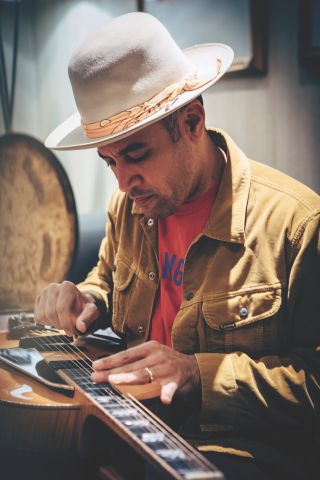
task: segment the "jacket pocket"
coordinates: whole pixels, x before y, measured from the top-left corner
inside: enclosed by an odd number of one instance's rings
[[[135,271],[123,261],[119,259],[117,263],[115,271],[113,274],[114,289],[113,290],[113,312],[112,321],[114,329],[123,334],[123,326],[125,322],[128,310],[128,305],[129,303],[135,277]]]
[[[205,299],[202,305],[204,342],[206,351],[214,351],[229,352],[238,350],[256,356],[271,353],[279,343],[280,328],[278,315],[281,303],[281,287],[263,286],[215,296]]]

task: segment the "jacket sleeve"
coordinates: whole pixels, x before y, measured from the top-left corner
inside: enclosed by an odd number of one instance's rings
[[[243,352],[223,353],[200,353],[196,355],[200,371],[202,387],[202,409],[200,417],[202,431],[229,430],[248,428],[272,429],[274,425],[281,429],[314,429],[319,426],[320,410],[320,336],[319,227],[319,212],[314,212],[299,227],[290,246],[289,259],[288,287],[286,296],[285,315],[286,329],[288,333],[288,348],[277,355],[267,356],[257,359],[253,359]]]
[[[115,197],[112,197],[108,210],[108,220],[106,226],[106,232],[100,246],[99,252],[98,263],[89,273],[84,281],[76,286],[84,293],[91,294],[95,299],[101,313],[100,317],[96,323],[94,328],[105,328],[111,325],[112,308],[110,299],[111,299],[113,288],[113,280],[112,275],[114,268],[117,246],[115,231],[116,213],[115,205],[116,205]]]

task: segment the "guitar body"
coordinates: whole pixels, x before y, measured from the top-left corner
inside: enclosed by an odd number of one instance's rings
[[[109,384],[96,384],[91,381],[91,360],[113,353],[96,345],[89,344],[84,340],[56,345],[56,338],[68,339],[60,334],[56,336],[37,335],[31,339],[38,348],[33,351],[42,356],[37,364],[37,372],[49,363],[64,381],[68,390],[62,393],[53,389],[6,363],[6,357],[2,356],[0,364],[0,471],[2,480],[15,480],[66,479],[88,480],[177,479],[191,478],[195,480],[223,479],[222,474],[185,441],[139,401],[155,402],[159,406],[160,385],[156,382],[141,386],[126,386],[117,390]],[[16,349],[19,345],[19,340],[8,340],[6,333],[0,333],[0,349]],[[18,350],[22,356],[31,354],[28,345]],[[12,356],[17,350],[6,350]]]
[[[113,465],[118,459],[121,450],[120,461],[123,462],[123,455],[126,450],[127,461],[123,464],[130,473],[128,478],[132,478],[133,470],[138,474],[143,474],[143,465],[140,458],[118,437],[108,428],[105,416],[101,412],[82,392],[75,388],[73,397],[54,391],[31,377],[1,362],[0,367],[0,470],[2,480],[28,479],[56,479],[58,474],[59,480],[71,479],[70,475],[76,475],[77,479],[119,479],[127,477],[117,473],[117,467]],[[138,386],[123,388],[123,393],[133,395],[139,399],[149,399],[159,394],[159,385],[151,384],[142,388]],[[110,354],[98,346],[86,345],[85,352],[92,360]],[[19,340],[9,340],[7,333],[0,333],[0,348],[15,348],[19,346]],[[41,352],[45,358],[59,360],[61,354],[54,352]],[[113,448],[109,448],[111,442]]]
[[[7,365],[1,364],[0,373],[0,416],[1,422],[0,449],[14,449],[35,452],[55,452],[76,451],[79,432],[79,423],[83,401],[77,390],[73,398],[68,397],[49,388],[39,382]],[[18,340],[8,340],[5,333],[0,333],[0,346],[6,348],[18,347]]]
[[[85,399],[77,390],[72,398],[50,389],[36,380],[22,373],[7,365],[1,364],[0,373],[0,445],[1,479],[6,480],[17,480],[22,478],[35,480],[57,478],[61,480],[75,478],[80,479],[90,478],[91,474],[97,472],[97,467],[84,462],[80,454],[81,430],[81,425],[83,418]],[[18,340],[8,340],[6,333],[0,333],[0,347],[5,348],[13,348],[18,346]]]

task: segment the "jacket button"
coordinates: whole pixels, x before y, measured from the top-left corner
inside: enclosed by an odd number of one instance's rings
[[[155,219],[149,218],[147,222],[147,224],[150,228],[151,227],[154,225],[154,220]]]
[[[187,294],[185,298],[189,301],[189,300],[193,299],[194,295],[195,294],[191,292]]]
[[[144,332],[144,327],[140,325],[137,327],[138,334],[139,333],[140,334]]]
[[[248,317],[248,309],[246,307],[242,307],[239,312],[240,317],[243,318],[243,319]]]
[[[151,281],[154,281],[156,277],[155,272],[149,272],[148,276]]]

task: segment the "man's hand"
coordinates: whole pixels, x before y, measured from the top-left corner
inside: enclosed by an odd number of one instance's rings
[[[96,382],[109,382],[115,385],[120,384],[144,384],[149,383],[152,379],[160,383],[161,387],[161,401],[166,404],[170,404],[175,393],[185,395],[193,393],[200,385],[200,376],[196,358],[192,355],[188,355],[177,352],[170,348],[155,341],[150,341],[143,344],[102,359],[97,360],[93,363],[93,367],[96,371],[92,375],[92,380]]]
[[[60,284],[53,283],[48,285],[36,298],[34,311],[35,315],[35,319],[38,323],[47,324],[54,326],[65,331],[67,335],[72,335],[78,332],[85,333],[90,325],[97,319],[100,313],[92,295],[81,293],[73,282],[65,281]]]

